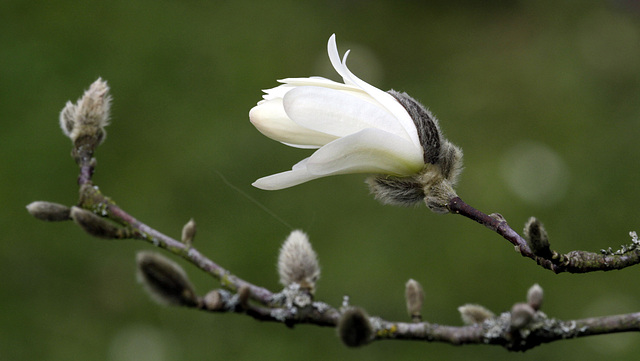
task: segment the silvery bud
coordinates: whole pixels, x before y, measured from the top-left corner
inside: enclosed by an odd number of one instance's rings
[[[527,303],[536,311],[540,309],[543,302],[543,298],[544,294],[542,287],[537,284],[535,284],[528,290],[527,295]]]
[[[405,295],[407,310],[410,315],[414,321],[420,321],[422,317],[421,312],[423,306],[424,300],[424,292],[422,287],[420,283],[412,279],[410,279],[405,286]]]
[[[299,284],[301,288],[308,289],[312,294],[315,290],[315,285],[320,276],[320,268],[318,263],[317,256],[310,243],[306,234],[299,230],[293,230],[285,241],[280,250],[278,261],[278,271],[280,278],[280,282],[283,286],[287,286],[293,283]]]
[[[484,322],[485,320],[490,319],[495,317],[494,313],[489,310],[483,306],[476,304],[466,304],[457,308],[465,325],[471,325]]]
[[[61,204],[43,201],[37,201],[31,203],[26,207],[29,213],[33,216],[41,220],[48,221],[61,221],[70,220],[70,208],[66,206]]]
[[[109,124],[111,97],[109,94],[109,85],[99,77],[75,104],[71,102],[67,102],[60,114],[60,126],[64,134],[70,138],[74,144],[81,142],[94,148],[102,142],[106,136],[105,127]]]
[[[182,230],[181,238],[182,242],[190,246],[191,246],[196,233],[196,224],[194,220],[190,219],[184,226]]]
[[[515,303],[511,310],[511,318],[510,322],[511,328],[516,330],[521,329],[525,327],[532,321],[535,314],[535,310],[527,303]]]

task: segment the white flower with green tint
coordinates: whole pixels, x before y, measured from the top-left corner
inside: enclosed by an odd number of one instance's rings
[[[393,91],[385,92],[356,77],[345,65],[349,51],[340,59],[334,35],[328,41],[328,52],[331,63],[345,83],[340,83],[320,77],[298,78],[289,78],[281,80],[282,85],[264,91],[263,99],[250,112],[250,120],[259,131],[268,137],[293,147],[317,149],[311,156],[295,164],[291,170],[258,179],[253,185],[264,190],[284,189],[315,179],[332,175],[355,173],[370,173],[378,175],[368,181],[372,190],[382,202],[397,204],[412,204],[425,199],[433,186],[446,181],[449,185],[453,183],[459,171],[462,155],[460,150],[442,137],[436,118],[424,107],[406,94]]]

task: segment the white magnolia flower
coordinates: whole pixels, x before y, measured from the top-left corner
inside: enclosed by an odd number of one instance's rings
[[[262,100],[249,113],[251,122],[264,135],[293,147],[317,149],[311,156],[294,165],[292,170],[260,178],[253,185],[264,190],[277,190],[297,185],[315,179],[331,175],[353,173],[371,173],[383,175],[368,182],[376,195],[386,203],[412,203],[424,199],[432,185],[445,179],[451,184],[455,179],[461,158],[461,151],[442,137],[436,120],[426,108],[404,93],[382,91],[356,77],[345,65],[349,51],[340,59],[334,35],[328,41],[328,52],[331,63],[345,83],[340,83],[319,77],[282,79],[280,86],[266,90]],[[425,173],[430,180],[425,183]],[[390,194],[399,191],[404,194]]]

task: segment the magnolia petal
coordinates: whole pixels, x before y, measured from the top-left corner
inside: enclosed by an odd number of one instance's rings
[[[305,164],[309,173],[320,176],[326,176],[335,174],[356,173],[381,173],[402,176],[414,174],[421,170],[424,165],[422,151],[406,139],[379,129],[368,128],[356,133],[336,140],[324,146],[316,151]]]
[[[323,177],[323,175],[316,175],[309,173],[305,165],[308,158],[295,165],[292,170],[263,177],[255,181],[252,185],[260,189],[267,190],[277,190],[287,188],[312,180]]]
[[[249,113],[250,121],[261,133],[270,138],[284,143],[291,146],[303,148],[316,148],[328,143],[336,139],[336,137],[328,134],[312,130],[301,126],[292,121],[286,114],[282,103],[282,99],[277,98],[271,100],[265,101],[252,108]]]
[[[316,77],[310,78],[290,78],[279,80],[281,82],[285,83],[286,86],[296,87],[305,86],[316,86],[338,90],[345,93],[369,102],[378,107],[383,108],[385,107],[359,87],[335,82],[327,79]],[[282,96],[287,93],[285,91]],[[292,89],[290,87],[287,91]]]
[[[282,99],[286,93],[290,90],[294,88],[294,86],[288,84],[284,84],[270,89],[268,89],[262,91],[266,94],[263,95],[263,100],[258,103],[259,104],[264,103],[262,102],[266,101],[279,98]]]
[[[277,81],[292,86],[317,86],[335,89],[339,90],[352,91],[360,92],[365,93],[362,89],[356,86],[339,83],[332,80],[321,77],[311,77],[307,78],[286,78]]]
[[[378,128],[411,141],[402,127],[389,113],[369,102],[344,92],[331,89],[313,86],[303,86],[290,90],[283,99],[284,110],[290,119],[302,127],[339,137],[347,136],[367,128]]]
[[[346,84],[356,85],[366,92],[377,101],[393,115],[402,126],[413,143],[418,146],[421,146],[415,125],[409,114],[399,102],[389,94],[375,87],[360,79],[351,72],[346,65],[346,61],[349,53],[349,51],[346,52],[342,61],[340,59],[334,34],[333,33],[328,42],[328,52],[330,60],[334,68],[343,78]]]

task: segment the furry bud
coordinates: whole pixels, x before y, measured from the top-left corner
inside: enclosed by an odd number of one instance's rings
[[[521,329],[525,327],[532,321],[535,314],[535,310],[527,303],[515,303],[511,310],[511,318],[510,322],[511,328],[517,330]]]
[[[527,293],[527,302],[533,309],[537,311],[540,309],[543,302],[543,297],[544,295],[542,287],[537,284],[535,284],[531,287],[530,287]]]
[[[552,254],[548,237],[547,233],[544,227],[541,222],[534,217],[531,217],[526,223],[523,231],[524,237],[527,241],[534,254],[541,257],[546,258],[550,258]]]
[[[465,325],[471,325],[484,322],[485,320],[490,319],[495,317],[494,313],[489,310],[481,305],[473,304],[466,304],[457,308]]]
[[[70,138],[77,146],[79,141],[84,145],[94,148],[102,142],[106,136],[105,127],[109,124],[111,97],[109,94],[109,88],[106,82],[99,77],[75,104],[68,101],[60,114],[60,126],[64,134]]]
[[[415,175],[400,177],[388,175],[375,175],[366,179],[371,192],[377,200],[384,204],[407,206],[416,205],[424,201],[429,209],[437,213],[448,213],[448,201],[458,195],[453,188],[462,169],[462,150],[444,138],[435,116],[421,104],[407,94],[391,90],[387,92],[394,97],[405,109],[412,119],[416,128],[423,152],[424,168]]]
[[[360,308],[351,307],[343,312],[338,322],[338,335],[344,344],[350,347],[357,347],[362,346],[370,342],[374,334],[373,327],[366,312]]]
[[[373,194],[375,199],[384,204],[403,206],[410,206],[417,205],[424,200],[425,196],[422,185],[413,177],[398,177],[387,175],[376,175],[368,177],[366,181],[372,194]]]
[[[63,221],[70,220],[70,208],[61,204],[43,201],[37,201],[31,203],[26,207],[28,212],[33,216],[41,220],[48,221]]]
[[[224,307],[224,303],[223,298],[218,290],[213,290],[206,294],[203,299],[203,303],[207,310],[216,311],[220,310]]]
[[[196,233],[196,224],[194,220],[190,219],[184,226],[182,230],[181,238],[182,242],[188,245],[189,246],[191,246]]]
[[[405,295],[407,310],[412,319],[417,322],[421,321],[422,318],[421,313],[424,301],[424,292],[422,287],[420,283],[412,279],[410,279],[405,286]]]
[[[127,238],[129,235],[128,231],[115,225],[106,219],[102,218],[87,210],[74,206],[70,210],[70,218],[84,230],[84,231],[93,236],[106,239],[120,239]]]
[[[137,259],[137,275],[138,281],[142,284],[153,299],[162,304],[171,305],[196,306],[198,303],[198,297],[184,270],[176,263],[157,253],[148,251],[138,252]]]
[[[293,230],[285,241],[280,250],[278,261],[278,270],[280,278],[280,283],[285,286],[295,283],[299,284],[301,288],[308,289],[312,294],[315,289],[315,285],[320,276],[320,270],[316,254],[311,245],[306,234],[299,230]]]

